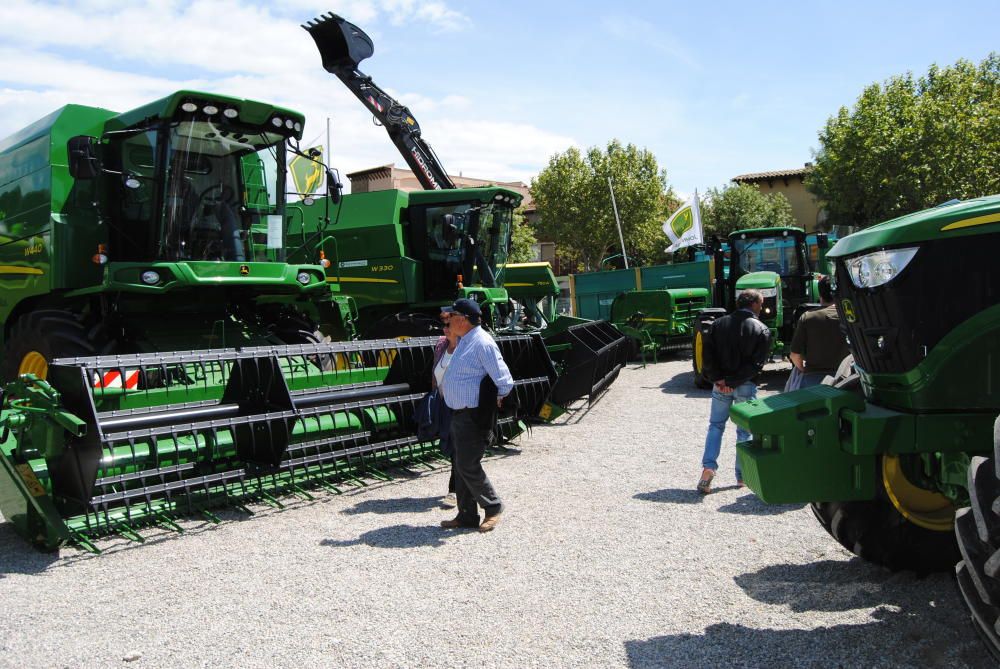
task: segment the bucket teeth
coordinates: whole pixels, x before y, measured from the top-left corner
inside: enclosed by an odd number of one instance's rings
[[[58,359],[49,364],[48,407],[42,412],[39,402],[15,420],[16,408],[4,414],[9,435],[0,445],[0,456],[13,472],[16,466],[31,467],[34,489],[15,481],[24,495],[39,494],[54,511],[40,521],[51,529],[51,536],[63,536],[89,551],[94,537],[113,533],[140,543],[142,527],[157,526],[180,532],[176,517],[197,514],[212,522],[220,521],[211,509],[228,506],[243,510],[253,501],[282,508],[281,495],[311,498],[310,489],[321,488],[340,494],[340,484],[367,486],[365,479],[391,481],[391,470],[411,463],[434,469],[428,462],[440,459],[436,442],[417,437],[415,407],[429,389],[435,337],[404,340],[385,340]],[[514,376],[516,407],[499,416],[498,435],[512,437],[522,419],[536,414],[548,397],[556,374],[541,338],[536,335],[499,336],[498,345]]]

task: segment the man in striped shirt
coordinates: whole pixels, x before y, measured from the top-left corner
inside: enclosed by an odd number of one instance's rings
[[[454,452],[458,514],[456,518],[441,522],[443,528],[477,527],[482,532],[490,532],[499,522],[503,506],[499,497],[482,467],[481,461],[492,431],[492,406],[480,407],[480,387],[488,375],[497,389],[497,407],[512,390],[514,385],[512,376],[492,336],[480,328],[481,312],[479,305],[473,300],[463,298],[455,301],[454,306],[442,308],[442,312],[450,315],[449,328],[461,338],[440,384],[445,402],[452,411],[451,436]],[[480,526],[478,505],[485,509],[485,518]]]

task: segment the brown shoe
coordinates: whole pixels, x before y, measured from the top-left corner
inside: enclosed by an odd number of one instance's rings
[[[705,468],[697,485],[698,492],[705,494],[709,494],[711,491],[711,483],[715,475],[715,471],[707,468]]]
[[[453,529],[466,528],[470,529],[479,527],[478,516],[473,520],[466,520],[459,517],[454,518],[454,519],[442,521],[440,526],[445,529]]]
[[[492,531],[499,524],[502,513],[496,513],[496,514],[485,517],[481,525],[479,525],[479,531],[484,533]]]

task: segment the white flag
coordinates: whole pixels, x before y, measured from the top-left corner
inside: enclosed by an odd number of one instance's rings
[[[683,248],[704,242],[697,191],[695,191],[694,195],[669,218],[663,225],[663,230],[672,243],[665,251],[671,253]]]

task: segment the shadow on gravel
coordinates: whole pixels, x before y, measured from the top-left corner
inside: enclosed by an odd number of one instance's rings
[[[645,501],[661,503],[688,504],[697,504],[702,502],[704,495],[693,489],[672,489],[668,488],[654,491],[639,493],[633,496],[634,499]]]
[[[439,547],[445,545],[444,538],[452,536],[455,531],[444,530],[436,526],[395,525],[369,531],[352,540],[340,540],[326,539],[321,541],[319,545],[333,547],[341,547],[363,545],[379,548],[396,549],[422,547]]]
[[[870,623],[837,625],[812,629],[756,629],[737,624],[721,623],[708,626],[702,634],[678,634],[624,642],[629,665],[633,669],[659,667],[826,667],[907,666],[954,668],[996,666],[988,660],[987,652],[971,630],[942,629],[940,618],[957,615],[957,610],[935,611],[931,606],[922,612],[894,611],[884,608],[875,610]]]
[[[800,620],[811,629],[759,629],[731,623],[712,624],[699,634],[685,633],[624,642],[630,667],[746,666],[751,667],[831,667],[844,666],[995,667],[973,630],[950,575],[940,574],[920,578],[911,573],[894,573],[855,557],[849,561],[823,560],[805,564],[778,564],[735,577],[735,581],[752,600],[792,612],[784,618],[791,624]],[[832,613],[851,611],[872,609],[870,622],[814,628],[809,622],[811,612]],[[697,605],[711,606],[710,600]]]
[[[354,506],[343,510],[341,514],[354,515],[369,513],[380,514],[425,512],[437,508],[439,508],[442,497],[425,497],[419,498],[406,497],[390,499],[370,499],[360,502]]]
[[[0,580],[8,574],[40,574],[63,559],[58,552],[44,553],[37,550],[32,547],[14,531],[12,523],[0,523]]]
[[[767,504],[763,502],[755,495],[751,493],[740,497],[735,501],[729,504],[719,507],[718,511],[721,512],[742,515],[767,516],[777,515],[791,511],[795,511],[804,508],[805,504],[791,504],[777,505]]]

